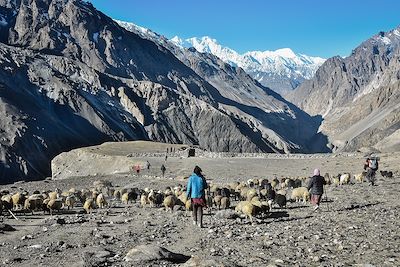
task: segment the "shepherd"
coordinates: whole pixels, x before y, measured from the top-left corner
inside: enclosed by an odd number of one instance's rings
[[[377,157],[372,157],[372,156],[367,158],[365,163],[364,164],[364,170],[368,171],[367,172],[366,177],[369,182],[370,185],[375,185],[375,181],[376,171],[377,171],[379,167],[379,163],[378,162],[379,158]]]
[[[315,211],[319,209],[320,202],[323,194],[324,193],[324,189],[323,187],[326,183],[324,177],[323,178],[320,174],[320,170],[319,169],[315,169],[312,177],[308,186],[308,190],[312,189],[311,190],[311,203],[316,206],[314,208]]]
[[[191,198],[192,207],[193,211],[192,212],[193,221],[193,225],[197,225],[198,227],[203,228],[203,207],[206,207],[205,192],[206,187],[207,189],[207,183],[205,178],[203,174],[202,175],[202,170],[199,166],[195,166],[193,173],[188,179],[187,190],[187,198]]]
[[[139,164],[134,166],[134,170],[135,170],[137,175],[139,176],[140,172],[140,168],[141,169]]]
[[[164,178],[166,170],[166,168],[163,163],[161,167],[162,177]]]

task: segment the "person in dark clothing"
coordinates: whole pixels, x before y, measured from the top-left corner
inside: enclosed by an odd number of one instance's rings
[[[161,167],[162,177],[164,178],[166,170],[166,168],[163,163]]]
[[[369,182],[370,185],[375,185],[375,181],[376,171],[377,171],[379,167],[378,158],[374,157],[368,157],[366,160],[365,164],[364,162],[364,170],[368,171],[367,172],[366,177]]]
[[[275,191],[272,187],[270,183],[269,182],[266,186],[266,190],[267,190],[266,196],[267,202],[269,206],[269,209],[272,210],[272,205],[276,197],[276,195]]]
[[[193,224],[201,228],[203,227],[203,207],[206,207],[205,190],[208,186],[205,177],[203,176],[201,168],[199,166],[195,166],[193,174],[189,177],[187,187],[187,198],[190,198],[191,200],[193,212],[192,213],[193,220]]]
[[[314,210],[320,209],[319,208],[319,206],[324,190],[323,186],[326,184],[324,177],[323,178],[320,174],[320,170],[315,168],[313,177],[312,177],[308,186],[308,190],[312,189],[311,190],[311,203],[315,205]]]

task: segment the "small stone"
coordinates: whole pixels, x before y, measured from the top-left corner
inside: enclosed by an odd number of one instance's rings
[[[33,236],[31,235],[25,235],[27,236],[23,236],[21,239],[21,240],[32,239],[33,239]]]
[[[305,236],[300,236],[299,235],[298,240],[305,240]]]
[[[64,218],[58,218],[56,221],[57,224],[62,225],[66,224],[66,222]]]
[[[42,245],[38,244],[34,245],[32,245],[27,248],[30,248],[38,249],[42,248]]]
[[[226,238],[230,239],[231,237],[232,239],[233,233],[230,231],[228,231],[226,234]]]
[[[320,257],[316,256],[314,256],[313,259],[314,262],[320,262],[321,261]]]

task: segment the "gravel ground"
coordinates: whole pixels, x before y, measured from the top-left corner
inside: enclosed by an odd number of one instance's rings
[[[161,208],[142,208],[136,203],[126,205],[110,199],[111,208],[98,210],[89,215],[83,214],[81,207],[52,216],[37,212],[33,214],[17,214],[18,221],[3,212],[0,234],[0,266],[233,266],[400,266],[400,241],[399,154],[381,155],[381,169],[395,171],[395,176],[391,178],[378,177],[377,186],[370,186],[366,183],[357,183],[341,186],[328,185],[320,211],[314,212],[310,204],[289,203],[286,209],[275,208],[266,217],[260,217],[252,224],[246,219],[240,217],[232,210],[223,211],[213,210],[205,215],[205,229],[193,227],[189,214],[179,209],[171,213]],[[116,187],[148,187],[163,190],[167,186],[185,182],[176,176],[189,175],[195,164],[200,165],[211,182],[222,183],[233,181],[244,181],[250,178],[261,177],[270,178],[274,176],[302,176],[310,174],[315,166],[319,166],[322,172],[334,174],[346,172],[359,173],[363,163],[362,156],[311,156],[295,159],[221,158],[217,159],[203,158],[167,158],[167,179],[157,177],[163,158],[136,159],[150,161],[152,165],[150,171],[143,171],[139,177],[131,174],[121,174],[104,177],[77,177],[65,180],[29,182],[0,186],[0,190],[7,189],[15,192],[22,188],[27,191],[78,188],[90,188],[95,180],[107,179]],[[137,248],[130,253],[132,261],[128,262],[124,258],[132,248]],[[17,231],[6,231],[4,224],[12,226]],[[159,247],[182,255],[170,254]],[[193,256],[188,262],[184,263],[188,258],[184,256]],[[162,258],[171,258],[170,262]]]

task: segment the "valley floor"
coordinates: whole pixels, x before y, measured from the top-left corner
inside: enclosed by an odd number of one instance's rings
[[[378,175],[377,186],[370,186],[366,183],[337,186],[331,185],[326,187],[326,195],[319,211],[314,212],[310,204],[289,203],[286,209],[275,208],[268,216],[258,219],[252,224],[245,218],[226,218],[232,213],[213,210],[205,215],[205,228],[201,229],[194,227],[188,214],[183,211],[167,212],[161,208],[141,208],[139,203],[125,204],[110,199],[111,209],[96,210],[90,215],[83,214],[81,207],[52,216],[37,212],[30,214],[17,214],[18,221],[7,215],[0,216],[0,220],[14,227],[16,232],[0,231],[0,266],[180,266],[176,263],[159,260],[148,262],[127,262],[123,259],[129,250],[139,245],[153,244],[189,256],[197,256],[204,262],[209,259],[209,267],[221,262],[225,266],[303,266],[370,266],[400,266],[400,241],[399,154],[381,155],[381,170],[394,170],[396,175],[392,178],[384,178]],[[94,181],[102,179],[110,180],[115,187],[148,187],[163,190],[167,187],[186,182],[175,177],[189,174],[195,164],[201,166],[209,180],[220,183],[238,180],[244,181],[250,178],[271,178],[276,174],[278,178],[282,176],[298,176],[309,175],[315,167],[320,167],[322,173],[328,172],[334,174],[346,172],[357,173],[362,171],[363,156],[309,156],[304,158],[290,159],[221,158],[217,159],[201,158],[167,158],[167,178],[160,178],[160,165],[165,162],[163,158],[148,158],[152,165],[150,171],[144,170],[139,177],[130,173],[109,176],[79,177],[64,180],[17,183],[13,185],[0,186],[0,190],[7,189],[14,192],[22,188],[27,191],[60,189],[67,190],[72,187],[79,189],[92,187]],[[194,266],[187,263],[182,266]]]

